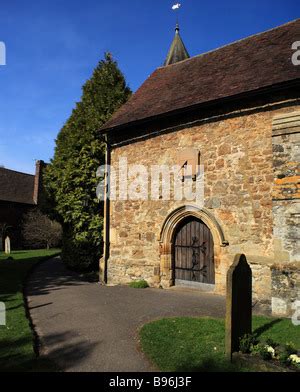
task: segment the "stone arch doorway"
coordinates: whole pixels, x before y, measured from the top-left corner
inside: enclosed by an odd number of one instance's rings
[[[187,285],[192,286],[215,285],[214,249],[214,241],[210,230],[204,222],[198,218],[191,216],[182,220],[174,232],[174,237],[172,243],[172,283],[175,285]]]
[[[165,220],[160,235],[160,276],[161,286],[165,288],[172,286],[176,283],[174,278],[176,278],[174,264],[174,250],[176,239],[178,232],[187,222],[198,221],[205,225],[210,232],[213,245],[213,259],[214,271],[217,272],[217,268],[220,263],[220,259],[221,247],[227,246],[228,242],[225,238],[224,232],[219,224],[212,214],[208,211],[206,209],[191,205],[185,205],[187,206],[182,206],[174,210]],[[193,254],[193,250],[191,250],[191,254]]]

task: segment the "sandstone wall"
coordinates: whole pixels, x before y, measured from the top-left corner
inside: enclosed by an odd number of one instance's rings
[[[230,246],[222,247],[215,237],[216,292],[224,294],[227,270],[237,253],[244,253],[253,268],[254,288],[254,298],[258,298],[263,302],[269,303],[271,296],[271,275],[270,266],[274,261],[272,198],[274,177],[273,164],[272,123],[274,116],[292,111],[296,107],[286,107],[275,110],[264,111],[228,118],[221,121],[208,122],[174,132],[161,135],[112,149],[112,165],[117,166],[120,158],[126,157],[129,164],[157,165],[161,164],[174,165],[179,151],[188,148],[200,150],[202,163],[205,169],[205,207],[215,218],[222,228]],[[153,286],[158,287],[161,283],[161,250],[159,242],[160,234],[166,217],[176,208],[184,205],[187,201],[162,200],[152,201],[111,201],[111,246],[108,267],[108,284],[126,283],[134,279],[145,279]]]

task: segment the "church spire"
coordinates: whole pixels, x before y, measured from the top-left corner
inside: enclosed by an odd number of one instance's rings
[[[183,60],[190,58],[190,57],[184,44],[179,33],[179,25],[177,22],[175,30],[175,36],[174,38],[171,46],[166,59],[164,63],[164,67],[165,66],[176,63]]]

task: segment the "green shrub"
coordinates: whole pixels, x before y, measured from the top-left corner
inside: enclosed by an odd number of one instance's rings
[[[276,348],[277,355],[279,360],[281,364],[285,365],[289,364],[289,355],[286,351],[284,346],[280,346]]]
[[[297,354],[297,349],[295,345],[293,345],[295,344],[291,342],[284,344],[284,349],[287,355],[289,356],[293,354]]]
[[[240,338],[240,351],[244,354],[248,354],[251,352],[254,345],[257,344],[257,340],[256,335],[252,334],[245,334],[244,336]]]
[[[266,344],[262,343],[259,343],[254,346],[253,345],[252,353],[255,354],[259,355],[263,360],[271,360],[272,358],[272,353],[268,351],[268,347]]]
[[[129,287],[134,288],[145,288],[149,287],[148,283],[144,280],[140,280],[138,281],[134,281],[130,283],[129,282]]]
[[[290,355],[298,353],[297,352],[297,350],[294,344],[292,343],[286,343],[285,345],[281,345],[276,348],[277,356],[282,364],[286,365],[290,364],[290,358],[289,360]]]
[[[267,345],[272,347],[275,348],[279,346],[279,344],[272,339],[271,338],[267,338],[266,341],[266,343]]]
[[[63,242],[61,258],[68,268],[77,272],[88,272],[97,270],[99,267],[100,251],[101,247],[97,247],[86,240],[76,240],[69,231],[65,230],[63,236]]]

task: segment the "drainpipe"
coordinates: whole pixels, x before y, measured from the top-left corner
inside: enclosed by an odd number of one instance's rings
[[[111,147],[109,143],[107,134],[105,134],[104,141],[106,145],[105,162],[105,177],[104,182],[105,180],[104,187],[105,191],[104,200],[104,240],[103,257],[100,261],[100,279],[103,283],[107,284],[107,274],[108,264],[110,249],[110,200],[110,171],[108,168],[111,163]]]

